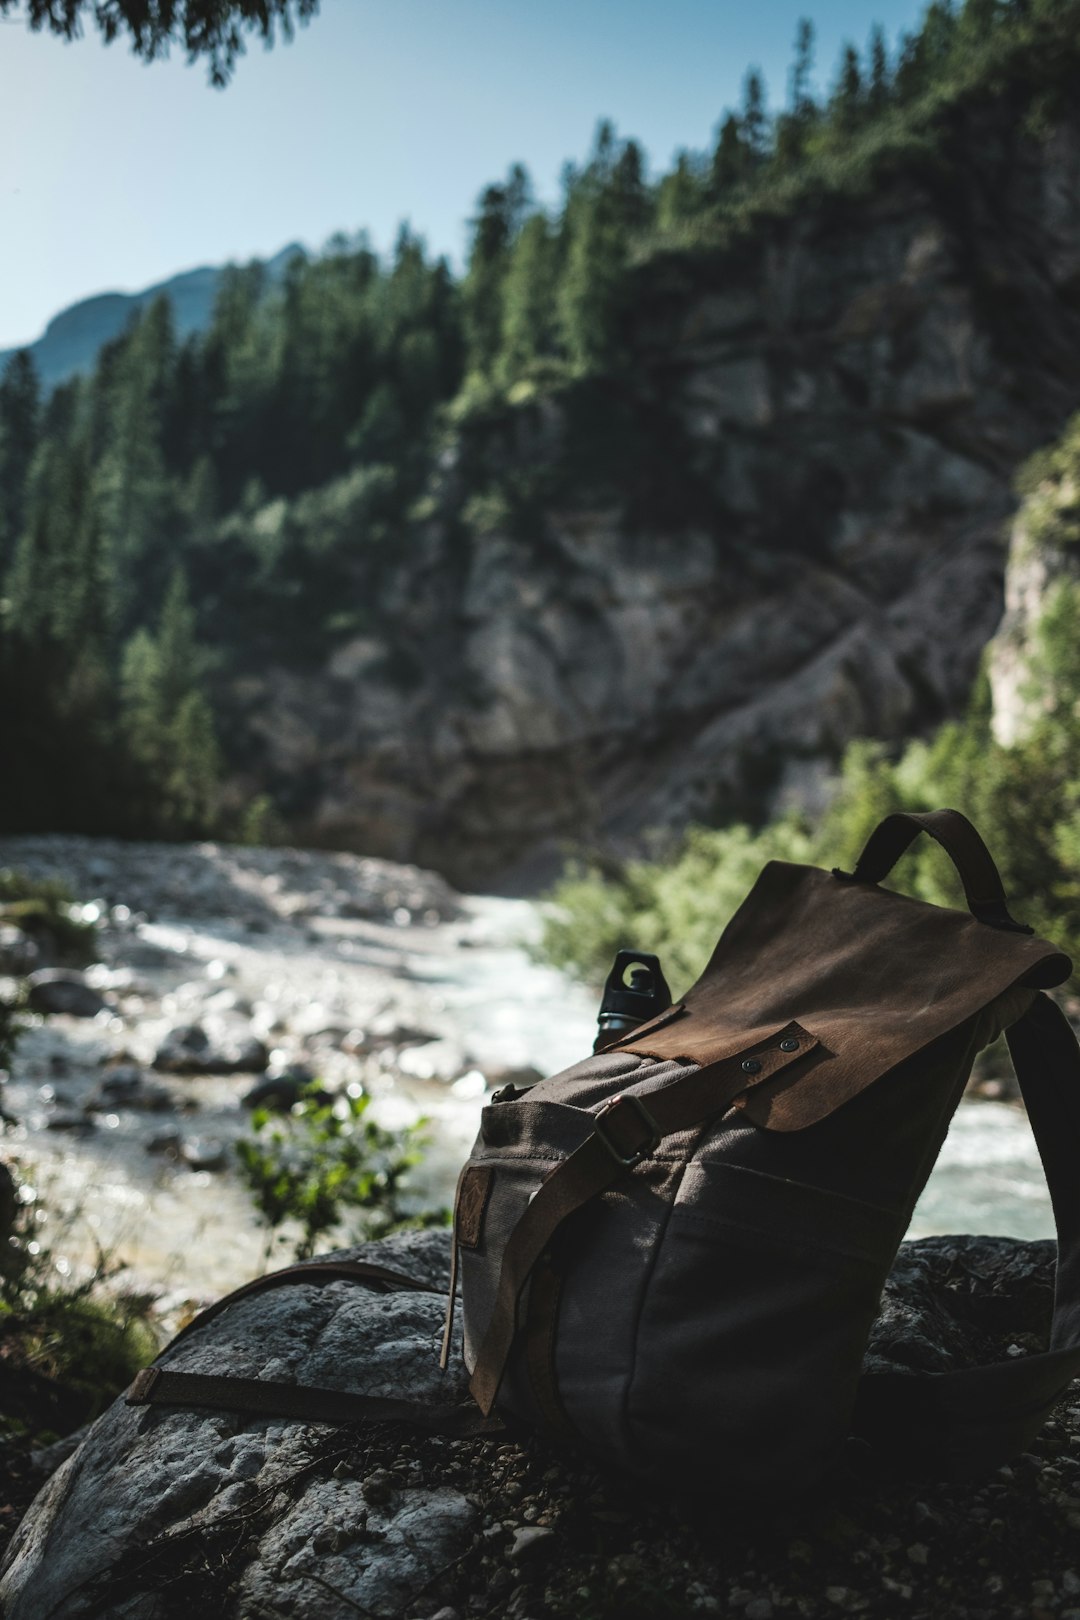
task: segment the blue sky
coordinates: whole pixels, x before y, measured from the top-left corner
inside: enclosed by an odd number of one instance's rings
[[[817,83],[829,83],[844,39],[864,44],[873,22],[883,22],[891,39],[918,21],[925,0],[757,0],[342,0],[322,0],[322,12],[286,46],[251,46],[226,91],[210,89],[203,66],[188,67],[177,52],[170,61],[144,66],[120,44],[105,48],[93,31],[73,45],[29,32],[21,20],[0,23],[0,239],[5,245],[0,291],[0,349],[35,339],[51,315],[80,298],[105,290],[135,290],[194,265],[269,254],[292,239],[317,248],[333,231],[369,228],[376,247],[385,249],[406,217],[434,249],[460,261],[475,194],[516,160],[526,162],[542,199],[554,199],[562,163],[583,156],[601,115],[642,141],[654,172],[666,167],[677,148],[707,146],[722,109],[737,102],[747,65],[763,68],[773,105],[782,104],[797,19],[807,13],[817,22]]]

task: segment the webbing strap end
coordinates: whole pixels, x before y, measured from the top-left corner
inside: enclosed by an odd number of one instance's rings
[[[125,1402],[128,1406],[137,1406],[151,1404],[154,1388],[160,1378],[160,1370],[154,1366],[139,1370],[124,1396]]]

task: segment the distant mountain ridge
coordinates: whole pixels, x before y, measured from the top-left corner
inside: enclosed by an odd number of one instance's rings
[[[133,315],[162,295],[170,299],[177,338],[183,339],[209,325],[224,266],[202,266],[179,274],[136,293],[104,292],[65,308],[50,320],[42,337],[25,347],[33,356],[43,388],[47,391],[79,372],[91,369],[102,346],[122,333]],[[302,245],[293,241],[264,263],[270,280],[279,278],[293,257],[308,255]],[[4,365],[16,349],[0,350],[0,370]]]

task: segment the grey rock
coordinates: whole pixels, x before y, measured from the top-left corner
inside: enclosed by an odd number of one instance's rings
[[[123,1065],[106,1071],[98,1088],[83,1105],[88,1112],[102,1112],[119,1108],[145,1112],[165,1112],[174,1106],[173,1094],[164,1086],[148,1079],[136,1066]]]
[[[193,1170],[218,1171],[225,1169],[229,1162],[228,1150],[225,1144],[216,1138],[204,1137],[190,1137],[183,1141],[180,1150],[180,1158]]]
[[[463,1454],[457,1442],[443,1441],[434,1457],[447,1459],[448,1479],[433,1462],[425,1475],[409,1463],[360,1467],[344,1463],[332,1432],[288,1421],[179,1409],[131,1409],[117,1402],[42,1490],[13,1539],[0,1578],[4,1620],[93,1620],[113,1613],[153,1619],[167,1548],[186,1545],[212,1551],[248,1537],[230,1605],[216,1610],[224,1620],[335,1619],[356,1610],[378,1617],[439,1612],[432,1581],[475,1549],[477,1560],[501,1545],[514,1568],[540,1568],[562,1545],[559,1533],[543,1525],[493,1526],[494,1535],[481,1534],[478,1503],[456,1468]],[[176,1369],[282,1379],[427,1400],[456,1400],[465,1394],[459,1357],[444,1377],[436,1360],[448,1266],[448,1233],[435,1230],[405,1234],[358,1251],[415,1276],[433,1291],[381,1296],[347,1282],[282,1288],[240,1301],[161,1358]],[[1054,1244],[960,1236],[904,1245],[888,1284],[867,1360],[875,1370],[954,1367],[994,1354],[996,1346],[1043,1333],[1052,1286]],[[912,1579],[919,1578],[918,1548],[930,1545],[934,1520],[923,1512],[916,1532],[894,1542]],[[519,1585],[502,1613],[538,1614],[544,1610],[531,1589]],[[478,1579],[489,1594],[510,1584],[477,1566],[470,1577],[468,1612],[473,1612]],[[388,1433],[387,1450],[393,1458],[401,1441]],[[488,1461],[468,1450],[474,1472]],[[748,1586],[745,1601],[766,1601]]]
[[[271,1068],[264,1077],[245,1093],[241,1099],[241,1106],[250,1109],[261,1108],[270,1110],[287,1111],[306,1093],[314,1096],[318,1102],[328,1102],[332,1094],[321,1088],[312,1094],[307,1090],[316,1078],[314,1070],[308,1065],[296,1061],[281,1068]]]
[[[40,958],[40,950],[35,940],[22,929],[12,924],[0,924],[0,974],[10,974],[18,977],[27,975],[35,969]]]
[[[52,1443],[32,1450],[30,1455],[32,1466],[37,1473],[46,1477],[50,1475],[76,1451],[88,1433],[91,1425],[87,1423]]]
[[[537,1526],[524,1526],[516,1530],[507,1555],[512,1562],[538,1562],[553,1550],[554,1542],[554,1533],[550,1528]]]
[[[0,1580],[0,1603],[6,1620],[37,1620],[46,1612],[61,1620],[95,1620],[110,1612],[110,1574],[140,1560],[175,1526],[208,1538],[244,1523],[257,1525],[256,1543],[233,1613],[271,1617],[302,1613],[307,1620],[334,1620],[356,1608],[379,1615],[397,1613],[471,1542],[478,1510],[459,1488],[432,1482],[396,1486],[385,1501],[373,1502],[359,1478],[311,1469],[312,1447],[321,1432],[287,1420],[243,1418],[234,1413],[128,1408],[120,1401],[95,1424],[85,1442],[46,1485],[11,1544]],[[430,1401],[462,1398],[464,1373],[439,1374],[434,1346],[439,1336],[448,1266],[447,1233],[419,1231],[357,1250],[431,1284],[433,1291],[382,1296],[352,1284],[303,1285],[245,1299],[161,1359],[177,1369],[268,1377]],[[155,1576],[149,1573],[141,1605],[123,1612],[149,1615]],[[256,1499],[267,1504],[252,1520]]]
[[[84,975],[76,970],[45,968],[31,973],[27,980],[27,1000],[31,1010],[41,1013],[93,1018],[109,1005],[104,997],[86,981]]]
[[[206,1025],[200,1024],[179,1025],[169,1031],[154,1056],[153,1067],[160,1071],[179,1074],[223,1074],[237,1072],[260,1072],[266,1068],[269,1055],[266,1047],[243,1022],[222,1021]]]
[[[145,1143],[145,1151],[150,1154],[157,1155],[170,1160],[179,1161],[182,1153],[183,1139],[181,1131],[176,1127],[170,1127],[151,1136]]]
[[[1056,1246],[1052,1240],[1021,1242],[1007,1238],[962,1235],[924,1239],[901,1247],[883,1295],[880,1313],[872,1328],[865,1363],[866,1371],[938,1373],[974,1362],[1005,1358],[1018,1334],[1037,1342],[1046,1338],[1052,1313]]]
[[[68,1132],[78,1135],[87,1135],[93,1132],[96,1128],[93,1120],[80,1111],[66,1108],[59,1108],[49,1115],[46,1128],[52,1132]]]

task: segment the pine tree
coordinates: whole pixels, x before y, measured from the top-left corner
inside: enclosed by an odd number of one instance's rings
[[[164,786],[168,818],[180,835],[198,835],[212,828],[219,816],[222,763],[212,711],[202,692],[192,690],[182,698],[167,729],[166,737],[168,768]]]
[[[753,68],[747,74],[744,81],[743,101],[740,122],[740,131],[751,165],[760,164],[769,153],[769,124],[766,105],[766,95],[763,75],[759,69]]]
[[[862,78],[858,50],[849,43],[843,48],[839,73],[831,102],[832,118],[837,128],[844,133],[850,133],[858,126],[863,112]]]
[[[709,185],[710,196],[713,201],[721,201],[744,179],[747,171],[749,154],[743,141],[738,117],[733,113],[729,113],[722,123],[712,158]]]
[[[500,375],[505,384],[511,382],[533,361],[551,352],[553,336],[553,311],[556,277],[555,246],[547,219],[542,213],[535,213],[524,225],[515,244],[505,278],[500,345]]]
[[[175,502],[161,444],[168,380],[175,357],[170,303],[164,297],[157,299],[137,321],[113,355],[96,431],[103,442],[94,480],[114,576],[119,616],[127,618],[135,606],[146,564],[153,568],[166,538],[175,532]]]
[[[807,121],[813,116],[814,106],[811,85],[814,49],[814,26],[811,20],[802,17],[797,26],[793,62],[790,72],[789,105],[792,116],[797,120]]]
[[[200,683],[204,660],[196,639],[196,618],[185,575],[179,567],[173,573],[163,604],[157,638],[160,689],[163,712],[168,720],[174,717],[187,694]]]
[[[882,112],[888,103],[891,89],[887,48],[884,31],[880,25],[875,25],[871,32],[869,49],[870,59],[870,76],[867,97],[867,108],[872,116],[876,116]]]
[[[7,562],[23,527],[25,488],[40,429],[40,387],[32,356],[27,350],[20,350],[9,358],[0,381],[0,570]]]
[[[958,37],[966,44],[981,44],[993,33],[1001,17],[1001,9],[998,0],[964,0],[957,27]]]
[[[813,24],[803,17],[797,27],[793,61],[789,76],[789,109],[777,117],[775,125],[775,153],[782,166],[788,166],[798,161],[803,155],[807,135],[815,117],[816,108],[812,97],[810,79],[813,61],[814,35]]]
[[[630,236],[642,231],[648,223],[650,205],[644,172],[644,161],[640,145],[635,140],[627,140],[614,165],[611,181],[611,189],[618,225]]]
[[[139,628],[124,649],[120,680],[121,723],[128,748],[135,761],[149,772],[156,773],[161,761],[167,721],[162,695],[160,658],[154,636],[145,628]]]
[[[206,656],[197,642],[195,616],[184,574],[178,568],[171,579],[161,611],[157,636],[141,627],[128,642],[123,655],[120,684],[120,728],[136,773],[143,829],[180,836],[212,833],[218,820],[222,763],[212,712],[202,684]]]
[[[704,189],[694,171],[691,157],[684,151],[678,154],[674,167],[660,182],[657,198],[657,224],[661,231],[671,231],[700,213]],[[710,179],[709,194],[712,195],[712,183]]]
[[[490,375],[497,358],[502,321],[503,283],[512,236],[511,221],[516,198],[509,196],[507,186],[491,185],[481,194],[478,211],[472,222],[472,239],[467,273],[463,288],[467,348],[470,368],[483,376]]]

